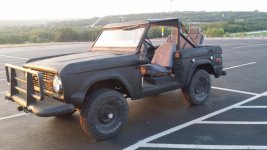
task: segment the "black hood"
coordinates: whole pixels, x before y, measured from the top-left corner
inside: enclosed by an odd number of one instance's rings
[[[85,53],[80,53],[67,55],[45,59],[40,60],[36,59],[36,61],[29,61],[28,63],[24,64],[25,67],[34,69],[35,67],[36,69],[49,70],[59,73],[63,70],[67,71],[69,73],[76,73],[90,71],[104,69],[118,67],[133,65],[138,63],[138,55],[136,54],[126,54],[103,52],[83,52]]]

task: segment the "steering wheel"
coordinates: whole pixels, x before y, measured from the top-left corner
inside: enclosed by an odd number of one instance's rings
[[[146,35],[144,41],[144,42],[150,46],[151,47],[156,48],[152,43]]]

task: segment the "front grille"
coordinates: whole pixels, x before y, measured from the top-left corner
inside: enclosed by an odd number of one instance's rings
[[[44,85],[44,89],[49,91],[51,92],[55,92],[53,88],[53,80],[56,74],[55,73],[47,72],[46,72],[39,70],[33,69],[40,72],[41,73],[42,73]],[[38,82],[39,81],[34,78],[33,82],[34,84],[34,86],[39,86]]]

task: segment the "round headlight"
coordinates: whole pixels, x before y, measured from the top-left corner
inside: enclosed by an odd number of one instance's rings
[[[53,82],[53,88],[56,93],[62,93],[63,89],[62,84],[62,82],[60,78],[61,77],[55,76]]]

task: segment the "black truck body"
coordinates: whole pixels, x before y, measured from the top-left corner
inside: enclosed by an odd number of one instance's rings
[[[6,64],[6,68],[7,80],[11,90],[6,95],[6,99],[16,102],[19,106],[19,110],[30,112],[42,117],[59,116],[86,109],[84,105],[88,105],[86,101],[90,101],[90,97],[96,97],[93,93],[102,89],[110,89],[122,94],[124,98],[130,98],[134,100],[140,99],[144,97],[178,89],[182,89],[185,94],[190,95],[190,90],[193,78],[196,71],[203,70],[209,74],[213,75],[217,78],[227,73],[223,71],[222,56],[222,49],[218,46],[213,46],[197,45],[194,40],[187,37],[182,33],[183,26],[179,19],[169,19],[149,20],[136,22],[113,24],[104,27],[104,31],[122,29],[129,30],[142,27],[144,31],[135,49],[131,51],[123,51],[123,46],[114,51],[115,48],[104,47],[102,51],[100,46],[95,48],[96,43],[92,46],[92,50],[88,52],[65,55],[46,57],[42,57],[29,60],[21,67]],[[157,76],[145,75],[140,72],[140,68],[144,65],[151,64],[152,60],[145,56],[140,55],[142,45],[147,38],[147,32],[151,26],[170,26],[178,29],[177,45],[175,47],[173,62],[173,66],[170,70],[169,75]],[[183,38],[191,48],[181,48],[180,40]],[[93,134],[97,139],[107,139],[113,135],[105,136],[101,136]],[[158,47],[151,45],[148,49],[152,49],[152,57]],[[210,87],[209,82],[207,84],[207,91]],[[112,113],[109,118],[114,118]],[[194,104],[199,104],[192,101],[190,101]],[[91,134],[93,129],[89,129]]]

